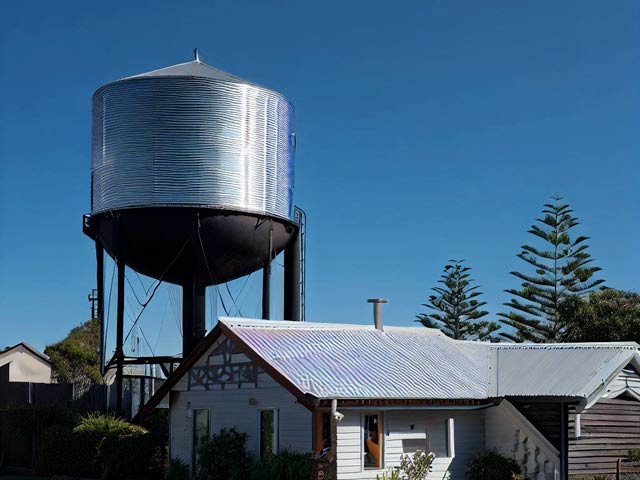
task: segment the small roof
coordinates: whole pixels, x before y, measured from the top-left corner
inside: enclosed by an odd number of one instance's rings
[[[640,371],[640,357],[637,344],[632,342],[619,342],[615,343],[526,344],[491,344],[494,354],[492,359],[497,375],[497,396],[538,396],[577,397],[588,403],[594,398],[599,397],[606,386],[623,368],[630,364]]]
[[[32,353],[36,356],[48,363],[50,363],[50,357],[43,353],[38,350],[26,342],[21,342],[13,346],[9,346],[2,350],[0,350],[0,356],[5,354],[21,346]]]
[[[598,400],[610,382],[629,364],[640,372],[640,346],[634,342],[565,344],[495,344],[482,342],[453,340],[434,328],[385,326],[383,331],[376,330],[373,325],[334,324],[325,323],[257,320],[222,317],[218,324],[167,380],[145,408],[153,408],[222,334],[226,334],[237,346],[269,368],[279,381],[303,398],[328,399],[369,399],[488,400],[506,397],[559,397],[576,401],[584,407]]]

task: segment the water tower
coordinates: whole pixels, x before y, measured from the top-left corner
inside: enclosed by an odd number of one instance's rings
[[[113,82],[99,88],[93,95],[91,214],[85,215],[83,229],[96,243],[99,318],[104,318],[104,249],[116,261],[118,272],[117,335],[114,361],[117,365],[118,399],[122,389],[125,266],[150,277],[183,286],[183,357],[191,352],[205,334],[205,288],[232,280],[263,268],[262,318],[269,319],[271,260],[285,250],[285,319],[303,320],[301,248],[302,212],[293,208],[295,136],[293,106],[282,94],[213,68],[200,60],[196,51],[196,60]]]

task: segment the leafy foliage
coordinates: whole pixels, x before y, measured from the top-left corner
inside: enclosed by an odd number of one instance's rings
[[[378,475],[376,475],[376,480],[401,480],[400,473],[401,472],[397,469],[392,469],[387,472],[383,472],[382,476]]]
[[[38,467],[38,472],[50,475],[62,475],[90,477],[96,477],[100,475],[100,470],[94,462],[95,446],[84,442],[82,438],[74,434],[72,425],[57,424],[44,429],[41,435],[40,450],[40,459]]]
[[[171,460],[167,469],[164,475],[164,480],[190,480],[190,470],[188,464],[177,458]]]
[[[85,389],[94,384],[103,382],[99,365],[100,327],[98,319],[92,319],[73,329],[64,340],[46,347],[44,353],[51,358],[52,368],[52,374],[59,383],[74,383]]]
[[[560,304],[559,315],[564,327],[563,341],[575,342],[610,341],[631,341],[640,342],[640,293],[613,289],[603,289],[605,290],[591,292],[586,298],[575,295],[568,297]]]
[[[201,480],[269,480],[273,479],[286,480],[307,480],[312,478],[317,462],[311,454],[292,452],[285,450],[268,456],[261,460],[252,458],[246,449],[247,434],[239,432],[234,429],[222,429],[201,445],[197,457],[197,467],[194,478]]]
[[[516,329],[516,334],[502,333],[501,335],[511,340],[540,342],[559,341],[563,333],[563,326],[559,318],[559,307],[562,301],[570,295],[586,293],[605,281],[601,279],[594,279],[594,275],[602,269],[592,265],[593,260],[588,252],[587,237],[581,235],[572,240],[570,232],[579,222],[569,205],[561,203],[562,197],[556,196],[553,203],[546,204],[542,212],[544,217],[536,219],[542,226],[534,224],[528,232],[544,242],[545,248],[538,248],[528,245],[522,245],[522,250],[517,256],[533,268],[534,273],[530,274],[514,271],[510,273],[522,281],[520,289],[505,290],[514,296],[506,305],[512,310],[507,313],[500,313],[503,323]]]
[[[297,453],[284,450],[276,454],[271,455],[260,461],[256,461],[251,465],[249,479],[252,480],[269,480],[273,479],[286,480],[308,480],[312,478],[314,466],[314,460],[311,454],[305,453]]]
[[[425,480],[431,469],[432,464],[435,457],[434,453],[429,453],[419,450],[410,456],[409,454],[401,456],[400,466],[400,470],[402,473],[402,478],[408,480]]]
[[[149,472],[151,477],[156,478],[162,478],[168,466],[168,454],[169,432],[169,413],[168,409],[155,409],[153,412],[145,416],[139,424],[148,431],[153,445],[153,451],[149,463]]]
[[[250,461],[250,457],[246,450],[247,434],[239,432],[234,428],[228,430],[223,428],[216,434],[202,444],[198,451],[197,477],[201,480],[227,480],[244,479],[247,475],[247,471]]]
[[[50,407],[30,406],[20,406],[16,407],[9,406],[0,408],[0,449],[18,439],[32,438],[32,450],[29,454],[29,463],[33,460],[33,465],[39,472],[47,473],[47,463],[51,460],[57,463],[71,462],[77,459],[69,457],[52,459],[48,456],[50,451],[47,447],[48,433],[50,429],[56,428],[60,430],[70,432],[79,419],[79,414],[70,410]],[[52,444],[53,448],[64,448],[67,437],[59,433],[54,436]],[[71,456],[82,450],[76,447],[75,451],[68,449],[66,450]]]
[[[513,480],[520,477],[521,469],[518,463],[513,459],[505,456],[494,450],[477,452],[469,461],[467,475],[470,480]]]
[[[477,321],[489,313],[480,309],[487,303],[478,299],[482,293],[478,290],[479,286],[473,285],[474,279],[470,278],[470,267],[464,266],[464,260],[451,260],[444,268],[444,272],[438,282],[444,286],[431,288],[438,295],[431,295],[428,303],[422,305],[436,312],[428,314],[424,313],[417,315],[417,321],[430,328],[438,328],[449,337],[456,339],[489,339],[492,333],[499,329],[499,325],[494,322]]]
[[[90,447],[93,452],[93,464],[101,474],[103,478],[145,478],[149,473],[149,465],[154,446],[150,434],[146,429],[110,415],[94,413],[83,417],[79,425],[72,432],[79,438],[81,443]]]
[[[636,463],[640,463],[640,449],[636,448],[634,449],[630,449],[628,452],[627,456],[627,460],[630,462]]]
[[[166,447],[166,441],[155,437],[145,429],[109,415],[93,414],[83,417],[76,411],[69,409],[30,406],[24,407],[0,408],[0,445],[17,437],[33,439],[33,464],[38,473],[53,476],[65,475],[71,477],[106,478],[160,478],[160,468],[153,468],[154,451]]]

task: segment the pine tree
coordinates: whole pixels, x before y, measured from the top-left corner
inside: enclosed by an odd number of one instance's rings
[[[478,289],[479,285],[472,285],[475,280],[469,277],[471,268],[463,265],[464,260],[451,260],[444,268],[444,272],[439,281],[444,287],[435,287],[431,289],[438,295],[429,295],[429,302],[422,305],[438,313],[422,313],[417,315],[417,321],[429,328],[438,328],[449,337],[456,339],[490,339],[493,332],[500,327],[494,322],[477,321],[489,312],[479,309],[487,303],[476,298],[483,294]]]
[[[510,273],[522,281],[521,289],[510,289],[505,291],[515,297],[503,305],[511,308],[510,312],[497,314],[502,318],[501,322],[516,329],[516,333],[500,333],[503,337],[515,341],[549,342],[560,341],[564,330],[559,314],[559,306],[567,296],[588,292],[605,281],[592,278],[601,268],[592,265],[593,260],[587,250],[589,246],[585,243],[590,237],[580,236],[572,240],[570,232],[579,222],[569,205],[561,203],[562,197],[556,196],[551,198],[555,203],[546,204],[542,212],[544,217],[536,219],[543,227],[534,224],[528,232],[545,242],[545,247],[541,249],[528,245],[521,246],[522,250],[517,256],[535,269],[533,275],[514,271]]]

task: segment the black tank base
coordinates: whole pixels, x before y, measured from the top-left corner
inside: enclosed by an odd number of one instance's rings
[[[141,274],[184,286],[196,284],[206,286],[224,283],[246,275],[264,267],[269,247],[270,230],[272,229],[272,251],[274,256],[285,249],[297,234],[297,225],[292,221],[280,218],[235,211],[203,208],[155,207],[123,210],[84,216],[84,230],[87,235],[101,243],[111,256],[121,258],[127,266]]]

